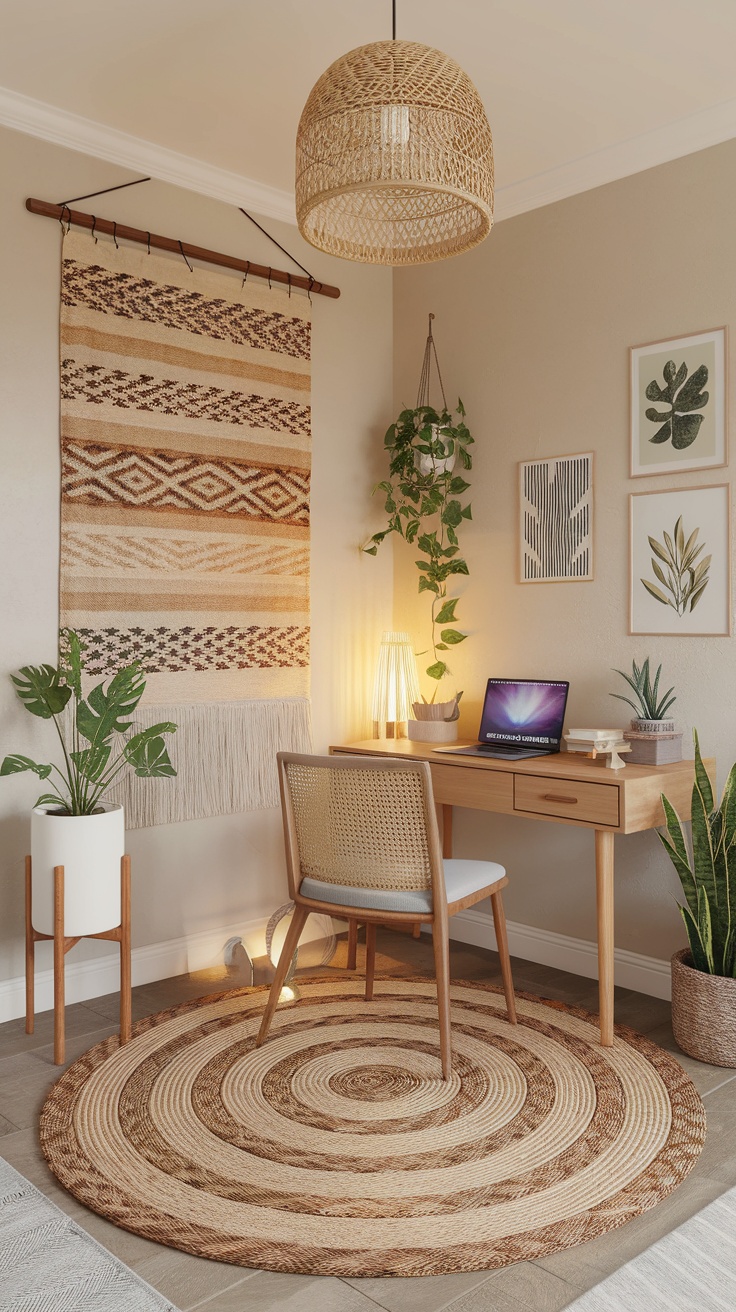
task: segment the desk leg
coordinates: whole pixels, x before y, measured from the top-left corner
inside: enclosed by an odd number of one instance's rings
[[[599,1000],[601,1045],[607,1047],[613,1046],[614,994],[614,834],[609,831],[595,830],[595,837],[599,987]]]
[[[443,857],[448,859],[452,858],[453,852],[453,809],[452,805],[444,804],[437,808],[441,811],[442,853]]]

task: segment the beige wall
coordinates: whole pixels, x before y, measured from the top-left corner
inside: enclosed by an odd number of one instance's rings
[[[693,725],[698,728],[704,753],[718,756],[719,785],[736,754],[736,708],[734,638],[628,637],[628,493],[733,480],[733,468],[633,480],[629,479],[628,346],[727,324],[731,331],[731,377],[736,346],[736,142],[731,142],[502,223],[481,247],[464,257],[396,275],[394,287],[395,405],[414,403],[429,310],[436,314],[435,333],[448,399],[462,396],[476,441],[471,495],[474,519],[462,536],[471,576],[461,584],[460,622],[472,635],[453,657],[459,687],[466,689],[461,729],[474,737],[486,678],[489,674],[570,678],[568,724],[625,724],[625,706],[606,695],[624,685],[610,670],[650,654],[678,695],[674,710],[690,756]],[[534,822],[487,817],[468,811],[457,813],[457,854],[494,857],[507,865],[511,878],[506,914],[517,922],[589,940],[595,937],[592,834]],[[595,454],[595,582],[519,585],[517,560],[518,460],[593,450]],[[616,946],[663,960],[685,939],[673,897],[679,886],[653,833],[616,839]],[[395,624],[412,629],[418,647],[426,645],[426,603],[417,598],[413,553],[397,550]]]
[[[7,675],[23,664],[54,660],[57,625],[59,477],[58,430],[58,329],[59,227],[24,210],[27,195],[58,201],[129,180],[130,172],[4,129],[0,131],[0,194],[2,205],[0,347],[2,394],[0,413],[0,468],[2,475],[0,602],[0,749],[45,758],[52,748],[49,727],[27,715],[15,698]],[[367,492],[380,475],[381,438],[392,405],[391,272],[347,264],[313,252],[290,226],[265,219],[265,225],[316,277],[342,287],[340,301],[314,297],[313,382],[312,705],[315,749],[322,750],[332,741],[363,737],[369,728],[365,693],[380,632],[391,623],[391,554],[377,562],[359,554],[356,544],[378,526]],[[278,813],[267,811],[136,831],[128,839],[133,858],[134,948],[267,917],[286,893]],[[277,267],[292,266],[235,208],[171,186],[152,183],[79,204],[91,212]],[[0,981],[19,976],[23,969],[23,859],[28,847],[28,811],[36,795],[30,775],[0,781]],[[85,944],[73,954],[100,955],[100,944]],[[40,968],[51,960],[39,950]]]

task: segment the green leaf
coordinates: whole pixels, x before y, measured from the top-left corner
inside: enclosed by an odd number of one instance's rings
[[[446,601],[437,614],[435,619],[438,624],[443,624],[452,622],[456,619],[455,610],[458,603],[458,599],[454,598]]]
[[[18,676],[11,676],[17,694],[29,712],[41,718],[48,719],[61,713],[72,695],[72,688],[61,681],[60,671],[47,664],[38,667],[28,666],[21,669]]]
[[[75,764],[81,776],[91,782],[96,782],[102,775],[110,757],[111,751],[111,746],[105,742],[89,748],[70,753],[70,757]]]
[[[676,415],[673,419],[672,426],[673,430],[672,439],[673,448],[677,450],[683,450],[691,446],[697,437],[704,416],[700,414]]]
[[[699,738],[696,729],[694,731],[695,786],[694,784],[693,802],[695,798],[695,790],[699,791],[706,814],[712,813],[714,806],[714,799],[710,779],[704,765],[699,745]]]
[[[441,635],[443,642],[449,645],[456,645],[466,640],[467,634],[461,633],[454,629],[449,628],[442,630]]]
[[[445,662],[441,661],[438,661],[426,669],[426,674],[431,678],[438,681],[447,673],[448,668]]]
[[[12,754],[5,757],[0,766],[0,776],[12,775],[30,770],[41,779],[48,778],[53,767],[49,764],[39,764],[20,754]]]
[[[706,365],[700,365],[681,388],[675,399],[675,409],[680,414],[688,413],[695,410],[703,409],[709,400],[709,393],[701,391],[708,381],[709,373]]]
[[[652,436],[648,439],[651,444],[662,444],[669,440],[671,436],[671,421],[669,418],[666,423]],[[649,419],[653,417],[653,412],[648,415]]]
[[[136,661],[115,674],[106,689],[102,683],[93,688],[87,699],[79,703],[76,720],[79,733],[88,740],[93,747],[99,746],[107,741],[114,732],[123,733],[131,727],[130,717],[137,706],[145,688],[145,680],[140,663]]]
[[[82,694],[82,653],[86,648],[79,638],[75,631],[63,627],[60,631],[60,674],[71,689],[77,701],[81,700]]]
[[[124,753],[127,761],[134,767],[136,775],[143,778],[160,777],[173,777],[177,773],[170,760],[163,737],[154,733],[154,728],[163,726],[154,726],[151,730],[145,731],[133,737],[126,745]],[[177,726],[166,726],[168,731]]]
[[[648,592],[656,599],[664,604],[668,605],[672,604],[667,596],[663,594],[661,590],[643,578],[640,581]]]
[[[690,949],[693,959],[694,968],[709,974],[707,956],[701,940],[699,927],[697,921],[688,908],[679,906],[687,931]]]
[[[57,794],[50,793],[48,794],[43,794],[35,800],[34,806],[52,805],[64,811],[65,814],[71,814],[70,808],[61,796]]]
[[[674,563],[671,557],[664,547],[654,538],[649,535],[648,540],[651,549],[657,557],[665,563],[669,565]]]

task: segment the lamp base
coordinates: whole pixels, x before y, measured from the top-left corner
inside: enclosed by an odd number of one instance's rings
[[[456,741],[458,736],[458,721],[432,720],[408,720],[408,739],[419,742],[428,742],[447,743]]]
[[[373,739],[394,739],[407,737],[407,721],[395,722],[381,722],[373,721]]]

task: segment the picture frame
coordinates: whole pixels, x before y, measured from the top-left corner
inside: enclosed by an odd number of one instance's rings
[[[730,483],[630,494],[630,634],[692,636],[731,636],[731,566]]]
[[[722,327],[632,347],[630,351],[630,381],[631,477],[651,476],[726,466],[728,462],[727,441],[727,327]],[[685,404],[678,410],[678,400]]]
[[[593,581],[593,452],[586,452],[519,462],[519,581],[524,583]]]

